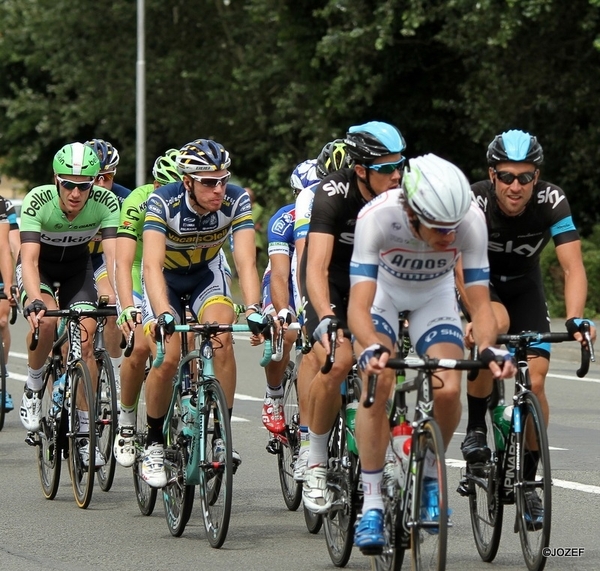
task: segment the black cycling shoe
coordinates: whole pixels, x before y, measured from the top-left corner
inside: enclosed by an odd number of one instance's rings
[[[537,531],[543,527],[544,509],[540,498],[535,490],[529,490],[525,492],[525,511],[524,515],[526,524],[528,531]]]
[[[467,432],[467,434],[461,446],[461,451],[466,462],[470,464],[480,463],[484,463],[490,460],[491,452],[487,444],[487,437],[484,431],[480,429],[475,429]]]

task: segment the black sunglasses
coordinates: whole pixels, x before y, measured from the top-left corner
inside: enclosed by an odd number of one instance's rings
[[[499,171],[493,170],[498,179],[503,183],[509,185],[513,183],[515,179],[522,185],[528,184],[534,180],[537,171],[529,172],[525,172],[517,175],[513,173],[504,171]]]

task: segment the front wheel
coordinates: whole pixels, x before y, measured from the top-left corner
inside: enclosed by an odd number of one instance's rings
[[[142,515],[147,516],[151,515],[154,511],[158,490],[148,485],[141,475],[141,469],[144,453],[147,430],[147,421],[145,397],[145,382],[141,388],[136,407],[136,426],[135,441],[136,459],[133,465],[133,477],[135,494],[138,506]]]
[[[318,534],[323,524],[323,519],[322,515],[313,512],[304,506],[303,510],[304,516],[305,524],[309,533],[314,534]]]
[[[547,562],[544,553],[550,542],[551,522],[551,472],[547,433],[541,408],[538,400],[532,392],[524,395],[523,400],[520,406],[523,435],[520,453],[520,468],[517,480],[522,485],[515,487],[515,496],[517,511],[516,525],[518,529],[525,562],[530,571],[541,571]]]
[[[92,422],[95,417],[94,396],[90,374],[86,364],[82,360],[78,360],[69,368],[67,381],[69,394],[64,394],[69,402],[69,467],[75,500],[78,506],[83,509],[88,507],[92,497],[94,477],[94,467],[96,444],[96,433]],[[80,450],[86,443],[89,447],[88,465],[84,464]],[[81,427],[82,416],[87,413],[90,424],[87,429]]]
[[[411,537],[412,566],[414,570],[443,571],[446,565],[448,521],[447,488],[444,445],[439,427],[434,420],[429,420],[417,429],[417,434],[413,436],[413,461],[417,463],[414,479]]]
[[[0,334],[0,431],[4,427],[5,417],[6,412],[5,407],[7,387],[6,370],[6,365],[4,355],[4,346],[2,337]]]
[[[103,491],[109,491],[113,483],[116,465],[116,459],[113,453],[113,444],[116,436],[118,416],[116,383],[112,364],[109,354],[103,350],[97,357],[98,375],[98,383],[96,395],[96,416],[97,444],[100,451],[106,460],[106,464],[97,470],[96,474],[99,485]]]
[[[226,538],[230,521],[233,487],[233,447],[229,413],[224,393],[217,379],[210,379],[204,381],[200,390],[204,391],[205,411],[203,415],[204,427],[205,460],[200,472],[200,494],[204,524],[208,541],[213,548],[221,548]]]

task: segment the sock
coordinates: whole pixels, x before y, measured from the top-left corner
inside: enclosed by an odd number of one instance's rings
[[[119,404],[120,413],[119,418],[119,425],[122,426],[127,425],[132,426],[136,426],[136,409],[135,405],[131,406],[125,406],[122,401]]]
[[[330,431],[324,434],[318,435],[309,430],[309,437],[311,444],[308,459],[308,468],[320,465],[326,465],[328,453],[327,448]]]
[[[362,482],[364,498],[363,502],[362,513],[364,514],[371,509],[378,509],[382,511],[384,508],[381,493],[381,482],[383,470],[369,471],[364,470],[361,470],[362,476]]]
[[[164,444],[163,430],[163,426],[165,417],[164,415],[158,418],[154,418],[147,415],[147,420],[148,430],[146,443],[146,447],[152,444]]]
[[[467,395],[468,411],[468,415],[467,432],[477,429],[482,430],[487,434],[487,427],[485,417],[487,410],[487,397],[483,398],[475,397],[471,395]]]
[[[26,382],[26,387],[34,391],[40,391],[43,387],[43,375],[45,367],[44,366],[38,369],[33,369],[28,366],[28,376]]]
[[[89,434],[89,411],[78,410],[79,426],[79,432],[83,434]]]
[[[271,387],[271,386],[267,384],[266,393],[266,398],[282,398],[284,394],[282,384],[280,384],[276,387]]]
[[[300,428],[301,437],[301,441],[300,445],[301,449],[309,449],[310,445],[310,438],[308,426],[304,425],[301,425]]]
[[[110,357],[111,362],[113,367],[115,379],[120,377],[120,366],[123,358],[121,355],[120,357],[114,358],[115,357]]]

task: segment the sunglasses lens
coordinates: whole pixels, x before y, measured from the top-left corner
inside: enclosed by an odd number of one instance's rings
[[[227,183],[230,178],[229,174],[219,178],[213,177],[209,177],[193,176],[192,178],[197,181],[205,187],[214,188],[220,184],[224,187]]]
[[[399,162],[395,163],[389,163],[377,165],[371,165],[370,168],[382,174],[391,174],[397,170],[401,171],[403,168],[405,162],[405,158],[402,158]]]
[[[515,179],[518,180],[519,184],[524,185],[529,183],[533,180],[535,176],[535,172],[527,172],[516,175],[513,173],[501,171],[502,172],[495,172],[498,179],[505,184],[509,185],[513,183]]]
[[[82,193],[91,189],[93,185],[93,181],[76,183],[72,181],[66,180],[58,177],[58,182],[59,180],[60,185],[68,191],[72,191],[77,187]]]

